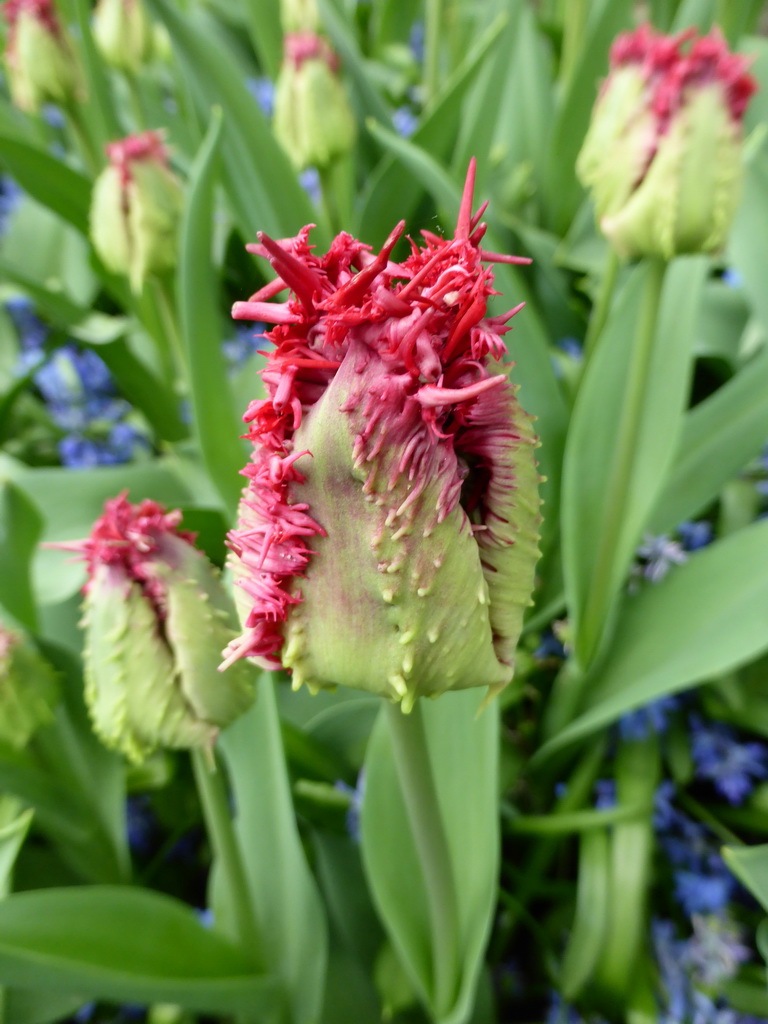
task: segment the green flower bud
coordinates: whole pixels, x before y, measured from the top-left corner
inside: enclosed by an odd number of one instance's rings
[[[622,256],[671,258],[679,254],[715,251],[723,245],[738,203],[742,168],[742,117],[756,84],[746,72],[746,59],[730,54],[718,30],[695,41],[686,54],[681,51],[692,35],[690,31],[674,37],[657,36],[647,25],[618,38],[612,50],[611,73],[603,86],[576,168],[581,181],[591,189],[600,227]]]
[[[235,610],[212,564],[192,545],[193,536],[178,529],[181,513],[167,512],[151,500],[132,507],[124,494],[106,503],[104,512],[87,540],[59,546],[81,553],[89,566],[84,603],[86,700],[95,730],[103,742],[139,762],[158,747],[211,747],[220,731],[248,708],[254,697],[253,670],[244,664],[236,675],[223,680],[216,672],[222,646],[234,636]]]
[[[285,58],[276,84],[274,122],[275,135],[284,147],[297,168],[326,167],[335,159],[351,149],[355,138],[355,122],[344,87],[338,75],[336,58],[325,40],[318,36],[305,33],[285,36]]]
[[[529,262],[485,252],[478,246],[485,229],[471,213],[473,164],[453,240],[425,233],[426,245],[396,265],[389,256],[405,226],[401,221],[377,257],[348,234],[338,235],[325,257],[312,252],[305,229],[297,238],[277,243],[263,235],[255,251],[268,257],[292,296],[279,305],[254,298],[234,306],[234,317],[278,323],[271,336],[275,344],[262,375],[269,398],[252,403],[245,416],[255,446],[237,529],[230,534],[235,579],[250,604],[243,637],[228,648],[225,665],[244,655],[292,671],[294,686],[327,687],[341,684],[384,695],[408,710],[419,696],[484,685],[494,694],[512,679],[516,645],[533,588],[540,518],[532,420],[522,409],[505,374],[492,373],[489,362],[503,355],[505,323],[521,306],[500,317],[484,317],[494,277],[485,261]]]
[[[39,728],[53,721],[53,710],[59,698],[58,688],[52,668],[37,652],[30,642],[18,632],[10,629],[0,623],[0,741],[17,749],[23,749]]]
[[[316,33],[320,27],[320,19],[317,0],[281,0],[280,9],[282,26],[284,34],[303,33]]]
[[[66,105],[83,97],[82,77],[75,54],[58,18],[52,0],[5,0],[3,11],[9,23],[9,29],[5,54],[5,62],[12,101],[21,109],[29,113],[37,113],[45,102],[50,102]]]
[[[107,148],[110,164],[95,181],[90,214],[90,236],[97,253],[110,270],[127,275],[134,291],[139,292],[149,275],[160,274],[173,270],[177,261],[178,244],[177,236],[183,201],[183,192],[179,181],[169,168],[166,150],[158,134],[150,131],[110,144]]]
[[[154,35],[152,24],[140,0],[99,0],[93,15],[93,35],[101,55],[108,64],[125,72],[136,74],[152,59]]]

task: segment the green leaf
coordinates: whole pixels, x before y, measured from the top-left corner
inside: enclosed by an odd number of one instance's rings
[[[768,648],[768,633],[765,626],[765,609],[768,604],[768,522],[762,520],[692,555],[687,564],[675,568],[665,580],[626,599],[618,617],[613,643],[605,658],[588,679],[588,705],[585,712],[538,750],[533,761],[544,761],[556,751],[656,699],[713,679],[752,660]]]
[[[14,864],[28,832],[34,812],[29,809],[18,814],[19,808],[18,802],[8,795],[3,795],[0,799],[0,899],[4,898],[9,893]]]
[[[441,1024],[458,1024],[470,1015],[496,901],[499,844],[497,805],[498,767],[498,706],[494,703],[477,714],[485,695],[469,690],[447,693],[434,702],[422,701],[429,751],[455,879],[459,922],[460,977],[456,979],[456,1000],[450,1012],[439,1018]],[[362,848],[364,864],[375,904],[400,959],[428,1006],[432,1001],[432,948],[421,868],[411,834],[386,720],[381,715],[370,740],[365,764],[366,788],[362,812]]]
[[[34,633],[37,628],[37,612],[31,584],[31,565],[42,531],[42,519],[35,506],[18,486],[8,480],[3,480],[0,470],[0,604],[21,624]]]
[[[412,144],[421,148],[439,163],[446,160],[460,125],[462,103],[483,62],[498,43],[506,18],[502,16],[495,20],[479,38],[447,85],[434,108],[428,113],[411,139]],[[381,243],[399,219],[412,217],[421,197],[420,183],[409,175],[403,175],[402,170],[391,156],[384,159],[372,177],[363,197],[358,236],[365,241],[374,244]]]
[[[600,955],[603,951],[608,923],[610,870],[610,846],[607,830],[595,829],[586,832],[581,836],[579,844],[579,863],[576,896],[576,912],[563,959],[561,982],[564,997],[569,1000],[574,999],[589,981],[598,965]]]
[[[768,912],[768,844],[754,846],[744,846],[740,847],[730,846],[723,847],[721,852],[726,863],[734,874],[758,901],[766,912]]]
[[[649,530],[656,535],[668,531],[684,520],[700,513],[715,499],[726,483],[760,452],[768,435],[768,348],[764,348],[731,379],[710,397],[696,406],[686,415],[670,474],[650,521]]]
[[[708,32],[712,25],[718,0],[683,0],[677,12],[673,25],[673,31],[681,31],[690,27],[696,27],[702,33]]]
[[[341,59],[342,67],[350,76],[354,84],[354,99],[360,105],[365,116],[373,117],[387,124],[390,120],[389,111],[385,102],[373,83],[371,75],[367,72],[364,60],[355,39],[348,26],[348,21],[339,14],[332,3],[323,0],[319,0],[322,24],[327,31]]]
[[[187,70],[201,112],[207,121],[212,106],[221,105],[227,112],[222,141],[223,178],[236,218],[239,229],[247,239],[255,238],[257,231],[262,230],[277,238],[295,235],[304,224],[318,221],[315,240],[321,247],[329,241],[327,228],[301,187],[287,156],[276,141],[265,118],[223,46],[204,27],[204,22],[180,10],[168,0],[148,0],[148,6],[164,23],[174,42],[174,48]]]
[[[584,668],[592,662],[609,630],[611,611],[646,522],[667,473],[681,425],[688,392],[691,355],[700,291],[708,264],[701,258],[686,258],[671,263],[664,283],[655,331],[647,318],[652,316],[650,287],[660,269],[642,263],[631,275],[612,310],[593,357],[587,365],[575,405],[568,436],[563,473],[562,537],[564,575],[572,625],[576,634],[575,653]]]
[[[188,362],[195,427],[203,461],[230,515],[234,518],[242,487],[239,472],[247,459],[240,437],[243,427],[234,409],[221,347],[210,342],[221,336],[220,300],[217,275],[212,260],[214,185],[218,164],[217,152],[223,121],[221,109],[215,108],[208,132],[191,170],[187,198],[180,231],[180,252],[177,281],[180,326]]]
[[[57,214],[83,234],[87,236],[91,189],[90,180],[61,161],[33,144],[6,134],[0,134],[0,162],[25,191]]]
[[[9,989],[5,991],[4,1007],[7,1021],[16,1024],[47,1024],[64,1019],[81,1007],[84,1001],[82,997],[52,992],[45,992],[37,990]]]
[[[230,772],[235,805],[238,809],[236,824],[256,919],[266,940],[264,951],[271,969],[282,980],[295,1020],[309,1024],[319,1019],[322,1007],[327,951],[326,922],[317,890],[305,857],[294,814],[271,678],[266,672],[259,681],[257,696],[254,706],[222,734],[220,746]]]
[[[761,268],[765,266],[768,259],[768,236],[759,228],[768,214],[768,145],[765,141],[746,163],[742,193],[742,200],[738,208],[729,237],[728,250],[730,260],[741,276],[744,290],[760,322],[764,332],[768,333],[768,292],[765,288]]]
[[[200,925],[192,909],[166,896],[139,888],[95,886],[44,890],[14,894],[0,904],[0,980],[5,984],[81,995],[85,997],[142,1002],[172,1002],[188,1009],[211,1013],[258,1012],[271,1021],[279,1006],[279,988],[272,978],[250,974],[246,959],[222,937]]]
[[[280,18],[280,0],[245,0],[243,7],[254,49],[258,56],[261,69],[271,79],[276,79],[282,59],[282,30]]]

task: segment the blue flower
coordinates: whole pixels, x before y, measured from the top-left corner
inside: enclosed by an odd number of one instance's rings
[[[350,799],[349,806],[346,817],[346,828],[349,835],[356,843],[360,843],[360,817],[365,789],[365,772],[361,770],[358,776],[356,786],[352,788],[342,780],[337,780],[334,787],[337,790],[348,795]]]
[[[413,135],[418,127],[418,118],[408,105],[403,105],[395,110],[392,116],[392,120],[396,131],[403,137],[408,138]]]
[[[563,644],[552,629],[548,627],[541,635],[540,642],[533,654],[534,658],[541,660],[553,659],[565,660],[566,654]]]
[[[48,336],[48,330],[46,326],[37,315],[30,300],[23,296],[16,296],[6,301],[5,306],[16,328],[21,346],[23,351],[34,351],[41,355]]]
[[[254,97],[262,111],[267,118],[272,118],[274,111],[275,84],[270,78],[264,76],[260,77],[251,77],[246,80],[246,84],[252,96]]]
[[[741,288],[743,285],[743,278],[739,271],[734,268],[728,268],[723,271],[721,279],[727,286],[734,288]]]
[[[652,583],[660,582],[667,574],[672,566],[682,564],[687,561],[687,554],[678,542],[665,535],[653,536],[646,534],[643,542],[637,549],[636,554],[641,563],[632,570],[636,578],[638,574]]]
[[[752,792],[755,782],[768,776],[768,752],[764,744],[757,742],[740,742],[732,729],[721,723],[712,723],[706,726],[697,716],[691,716],[692,738],[691,752],[698,778],[711,781],[718,792],[733,805],[740,805]]]
[[[13,178],[7,175],[0,175],[0,236],[4,233],[7,228],[9,220],[17,206],[22,195],[22,191]]]
[[[616,783],[614,779],[597,779],[594,785],[595,798],[594,803],[595,808],[599,810],[606,810],[615,807],[617,800]]]
[[[706,546],[711,542],[713,534],[712,525],[706,521],[684,521],[678,525],[676,532],[680,538],[681,543],[685,551],[690,552],[698,550]]]
[[[126,827],[129,846],[132,852],[141,856],[145,856],[151,852],[157,830],[157,823],[151,808],[149,797],[145,794],[129,796],[126,802]]]
[[[266,325],[259,323],[250,323],[246,326],[238,326],[234,337],[225,340],[222,344],[222,349],[230,372],[236,372],[254,354],[264,348],[265,340]]]
[[[423,21],[417,20],[412,25],[409,36],[409,47],[415,59],[419,64],[423,63],[424,57],[425,33],[425,26]]]
[[[694,933],[688,944],[686,960],[692,971],[696,982],[704,986],[718,986],[735,976],[740,965],[751,958],[751,951],[743,940],[743,932],[740,926],[729,918],[717,915],[697,915],[692,918]]]
[[[735,886],[734,878],[725,872],[709,874],[686,870],[679,870],[674,873],[674,894],[683,911],[689,915],[719,913],[726,908]]]
[[[196,909],[196,914],[200,922],[206,929],[210,929],[214,927],[214,912],[209,908],[204,909]]]
[[[679,706],[679,699],[673,696],[661,698],[645,706],[628,713],[619,720],[618,727],[622,740],[641,740],[653,735],[661,735],[667,730],[669,717]]]
[[[302,187],[315,205],[320,205],[322,198],[322,192],[320,178],[318,170],[314,167],[309,167],[300,173],[299,177],[299,181]]]

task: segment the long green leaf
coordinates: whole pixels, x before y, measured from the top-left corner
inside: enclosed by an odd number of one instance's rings
[[[91,187],[87,178],[34,144],[6,134],[0,134],[0,162],[27,192],[45,206],[51,209],[83,234],[87,234]]]
[[[166,896],[137,888],[100,886],[52,889],[14,894],[0,904],[0,979],[3,983],[106,999],[148,1002],[172,1002],[189,1009],[212,1013],[261,1012],[268,1021],[279,1007],[279,991],[274,979],[250,974],[246,959],[224,939],[201,925],[190,908]]]
[[[768,844],[746,847],[725,846],[722,851],[726,863],[736,876],[760,903],[764,910],[768,913]]]
[[[658,698],[713,679],[754,659],[768,648],[765,609],[768,605],[768,522],[762,520],[693,555],[688,563],[675,569],[664,581],[626,600],[619,616],[612,645],[603,663],[589,681],[589,703],[586,711],[538,751],[533,760],[542,761],[561,748],[617,720],[625,713]]]
[[[731,261],[742,277],[744,290],[760,322],[764,332],[768,333],[768,294],[761,269],[766,265],[763,261],[768,259],[768,236],[758,228],[768,216],[768,144],[764,141],[761,147],[751,154],[745,169],[742,200],[738,208],[729,237],[728,250]]]
[[[664,533],[686,519],[701,513],[717,496],[725,484],[762,450],[768,435],[768,348],[765,348],[709,398],[692,409],[686,416],[670,474],[651,519],[650,530],[656,534]]]
[[[42,532],[42,518],[34,505],[19,487],[7,480],[3,480],[0,473],[0,603],[16,620],[30,631],[35,632],[37,628],[37,612],[31,584],[31,566],[33,557]]]
[[[327,927],[318,893],[307,864],[295,820],[271,677],[264,674],[258,684],[257,698],[253,707],[222,735],[221,748],[230,772],[237,815],[236,826],[250,887],[255,917],[266,939],[264,952],[271,969],[283,981],[295,1024],[310,1024],[319,1020],[322,1004],[327,952]]]
[[[212,260],[212,247],[215,177],[218,165],[217,151],[223,122],[221,110],[216,108],[205,139],[191,170],[188,194],[181,227],[177,286],[181,331],[187,355],[195,426],[202,458],[230,516],[234,517],[241,489],[240,470],[246,460],[240,436],[243,427],[234,409],[221,347],[216,341],[221,335],[220,298],[217,285],[218,279]]]
[[[496,900],[496,878],[499,854],[497,798],[498,746],[498,710],[495,704],[476,714],[484,695],[470,690],[447,694],[423,707],[430,756],[457,886],[461,962],[455,1003],[450,1012],[440,1018],[440,1024],[458,1024],[470,1015]],[[361,821],[363,860],[374,900],[395,949],[427,1005],[432,1002],[432,954],[427,912],[421,872],[400,787],[388,729],[382,715],[370,740],[365,766],[366,788]]]

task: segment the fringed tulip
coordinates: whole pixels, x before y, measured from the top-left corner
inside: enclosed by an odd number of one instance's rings
[[[512,679],[516,643],[533,587],[540,516],[532,421],[515,399],[516,388],[490,365],[504,354],[505,323],[521,306],[501,316],[485,317],[494,278],[489,261],[530,262],[483,251],[481,212],[471,216],[474,164],[470,170],[454,238],[446,239],[427,232],[401,264],[390,259],[405,223],[398,224],[379,253],[342,232],[325,255],[314,255],[304,228],[297,237],[276,242],[264,234],[251,250],[269,259],[279,278],[233,310],[236,319],[271,321],[273,349],[262,374],[268,397],[251,405],[245,416],[254,449],[237,529],[229,535],[234,573],[246,609],[244,634],[226,651],[225,666],[247,656],[267,667],[290,669],[295,687],[305,683],[312,689],[342,684],[383,695],[409,709],[417,697],[465,687],[489,686],[494,693]],[[266,302],[286,288],[291,294],[281,303]]]
[[[46,102],[67,105],[82,97],[83,90],[81,73],[74,51],[59,20],[53,0],[6,0],[2,7],[9,26],[5,54],[5,60],[11,97],[15,105],[29,113],[37,113]]]

